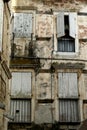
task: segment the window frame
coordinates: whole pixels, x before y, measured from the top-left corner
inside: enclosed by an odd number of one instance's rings
[[[53,54],[55,55],[62,56],[60,55],[65,56],[77,56],[79,52],[79,48],[78,37],[78,30],[77,19],[76,22],[76,31],[75,44],[75,52],[58,52],[58,42],[57,29],[57,15],[60,13],[58,12],[54,12],[54,49]],[[74,13],[76,12],[64,12],[64,15],[69,15],[69,13]],[[78,13],[76,13],[76,14],[77,14]]]
[[[63,121],[60,121],[60,114],[62,114],[58,112],[58,118],[60,123],[65,123],[63,124],[69,123],[73,124],[74,123],[80,123],[80,118],[81,118],[80,116],[81,112],[80,114],[80,106],[79,97],[78,93],[77,96],[71,96],[73,95],[69,96],[63,96],[59,95],[59,83],[57,80],[57,84],[58,88],[57,86],[58,91],[57,89],[58,93],[58,109],[59,111],[60,107],[59,105],[61,100],[65,101],[63,100],[68,101],[68,100],[73,101],[77,101],[78,102],[77,106],[78,110],[75,111],[79,111],[77,114],[78,116],[78,120],[76,121],[69,122],[71,121],[68,122],[68,121],[63,122],[65,121],[61,122]],[[58,73],[56,74],[60,73],[77,73],[77,82],[76,80],[77,84],[77,90],[79,94],[79,88],[78,87],[79,83],[78,76],[79,76],[78,71],[66,70],[67,71],[62,70],[60,70],[56,72]],[[70,107],[70,105],[68,102],[66,105],[68,104]],[[59,75],[57,79],[58,81],[59,77]],[[72,79],[72,78],[71,77],[71,79]],[[71,102],[71,104],[72,104],[72,103]],[[74,105],[74,107],[75,107],[75,106]],[[67,108],[67,107],[66,106],[66,108]],[[64,109],[64,108],[63,107],[63,109]],[[74,108],[73,109],[74,111]]]
[[[35,108],[34,104],[35,98],[36,97],[32,96],[33,95],[35,94],[35,75],[34,70],[30,69],[26,70],[27,69],[17,69],[19,70],[15,69],[11,69],[11,73],[14,72],[12,73],[17,72],[19,73],[20,72],[32,73],[31,74],[31,96],[28,97],[18,97],[21,99],[27,99],[31,100],[31,122],[35,121],[34,120],[34,116],[33,112]],[[18,98],[11,95],[11,99],[17,98],[16,99]],[[12,80],[11,78],[10,84],[12,87]]]

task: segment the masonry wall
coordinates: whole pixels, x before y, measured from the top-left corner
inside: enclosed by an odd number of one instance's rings
[[[0,25],[2,28],[2,32],[0,29],[0,37],[2,37],[2,40],[0,40],[0,129],[3,130],[7,130],[7,127],[9,119],[4,115],[8,115],[7,114],[9,115],[9,104],[10,100],[9,100],[10,95],[9,82],[10,77],[11,79],[11,74],[9,68],[9,57],[10,51],[9,49],[10,41],[9,37],[10,39],[9,26],[10,10],[10,6],[9,8],[10,4],[9,6],[5,1],[5,4],[3,0],[2,2],[4,6],[3,7],[3,13],[2,18],[3,16],[3,21],[0,21],[1,22]]]
[[[33,96],[32,95],[33,103],[33,109],[32,113],[34,113],[32,117],[32,121],[38,124],[47,123],[54,123],[56,120],[58,123],[59,119],[58,114],[59,110],[58,105],[58,72],[76,72],[78,75],[78,84],[79,98],[80,110],[79,108],[80,116],[80,121],[82,121],[87,118],[85,112],[86,114],[86,98],[87,94],[86,90],[87,66],[87,44],[86,46],[87,40],[86,36],[87,32],[87,8],[86,4],[87,4],[86,0],[67,0],[69,1],[61,0],[42,0],[44,1],[38,0],[32,0],[34,1],[28,0],[12,0],[12,15],[14,15],[14,13],[23,12],[34,12],[34,20],[33,37],[33,41],[34,53],[36,57],[40,58],[40,67],[37,72],[33,72],[35,73],[34,79],[35,83],[34,88],[35,92]],[[68,12],[68,13],[72,12],[76,12],[77,14],[77,27],[78,31],[77,36],[78,43],[77,48],[77,53],[74,55],[60,55],[55,53],[56,35],[56,23],[55,12]],[[23,58],[28,56],[28,50],[30,38],[18,38],[14,37],[14,57],[18,57],[18,56]],[[55,70],[51,70],[52,64]],[[73,126],[69,126],[69,127],[74,129],[74,124]],[[14,17],[11,24],[13,28],[13,22]],[[23,65],[25,60],[21,63],[20,67],[21,67],[22,63]],[[20,69],[16,67],[16,72]],[[21,70],[24,70],[23,67]],[[14,70],[14,68],[11,69]],[[76,127],[77,128],[78,124]]]

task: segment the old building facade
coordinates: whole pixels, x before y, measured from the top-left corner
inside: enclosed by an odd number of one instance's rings
[[[7,130],[8,122],[11,119],[9,107],[10,105],[9,101],[10,99],[10,95],[9,80],[11,78],[11,74],[9,68],[9,59],[10,51],[9,47],[10,43],[10,34],[9,36],[10,32],[9,28],[10,26],[9,27],[10,12],[11,14],[10,9],[10,2],[7,0],[8,1],[4,0],[0,0],[0,130]]]
[[[50,0],[12,0],[11,13],[11,38],[10,36],[11,44],[11,48],[10,69],[12,73],[11,90],[11,100],[10,104],[11,106],[10,113],[12,117],[13,115],[14,120],[9,122],[8,126],[8,130],[19,130],[42,129],[48,130],[50,129],[59,130],[57,129],[64,130],[77,130],[80,126],[83,121],[87,119],[87,50],[87,1],[85,0]]]

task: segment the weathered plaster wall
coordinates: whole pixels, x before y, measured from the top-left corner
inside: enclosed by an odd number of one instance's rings
[[[87,44],[86,46],[87,40],[86,36],[87,34],[87,14],[85,14],[87,10],[87,5],[86,7],[87,1],[85,0],[67,0],[69,1],[63,0],[36,0],[32,0],[34,1],[28,0],[12,0],[12,12],[29,12],[29,10],[34,10],[36,14],[35,15],[35,35],[34,40],[35,52],[36,56],[42,58],[40,61],[41,63],[41,69],[45,69],[43,73],[41,72],[37,74],[34,78],[35,78],[35,97],[33,98],[36,98],[35,103],[35,122],[38,123],[44,123],[46,120],[49,124],[50,123],[54,120],[58,121],[58,104],[57,99],[58,101],[58,87],[57,89],[58,81],[57,83],[58,78],[57,74],[60,69],[61,68],[56,68],[56,72],[52,74],[50,72],[46,72],[47,70],[50,71],[51,64],[52,62],[59,64],[64,63],[63,67],[66,66],[63,69],[65,73],[68,69],[69,69],[68,72],[72,72],[77,71],[75,72],[79,73],[79,69],[84,69],[79,67],[79,64],[76,68],[76,63],[81,63],[85,64],[85,71],[87,68],[87,62],[86,64],[87,58]],[[77,55],[64,55],[60,56],[53,53],[54,47],[54,43],[53,34],[56,35],[56,30],[54,26],[55,24],[55,18],[53,14],[53,12],[57,12],[55,11],[66,11],[64,12],[76,11],[78,14],[77,19],[78,33],[79,51]],[[26,56],[28,55],[28,51],[29,43],[30,39],[25,39],[23,38],[19,39],[15,38],[14,41],[15,45],[15,55],[18,56]],[[80,104],[81,114],[81,120],[83,120],[82,100],[85,99],[87,95],[85,91],[86,83],[84,83],[86,78],[84,78],[84,73],[83,75],[81,70],[80,70],[78,87],[79,93]],[[57,114],[55,114],[55,117],[51,118],[52,114],[50,111],[50,107],[53,107],[53,112]],[[47,104],[48,99],[53,99],[53,103],[50,105]],[[69,68],[67,67],[70,67],[65,64],[67,63],[71,63],[71,68]],[[44,104],[42,100],[42,99],[47,99]],[[51,58],[56,58],[55,60],[49,59]],[[40,99],[42,103],[39,103],[39,99]],[[44,110],[46,111],[45,116],[44,114]],[[79,14],[82,12],[84,14]],[[33,120],[34,122],[34,117]]]
[[[85,0],[83,1],[78,0],[72,1],[38,1],[27,1],[29,0],[23,1],[24,0],[20,1],[21,0],[17,1],[18,0],[14,1],[14,0],[12,2],[12,11],[16,11],[17,12],[21,11],[22,12],[27,12],[30,10],[28,9],[36,10],[35,21],[35,32],[36,42],[35,40],[36,48],[36,55],[39,57],[47,57],[45,58],[51,57],[51,56],[53,49],[54,44],[53,41],[53,36],[54,32],[56,34],[54,26],[55,22],[55,18],[53,14],[52,14],[52,10],[53,12],[58,11],[76,11],[77,13],[80,12],[86,12],[86,2]],[[81,39],[86,39],[87,24],[86,19],[87,16],[83,14],[84,15],[79,15],[77,16],[78,24],[78,38]],[[27,41],[23,39],[22,40],[16,39],[15,42],[16,47],[15,45],[16,50],[15,54],[20,56],[27,55],[28,53],[29,42],[27,39]],[[86,51],[84,56],[84,50],[86,50],[86,41],[85,42],[79,41],[79,53],[78,55],[73,57],[73,58],[78,59],[87,59],[86,55]],[[65,58],[66,57],[68,58],[69,56],[61,56]],[[45,38],[42,40],[40,40],[40,38]],[[46,40],[46,38],[49,38],[49,40]],[[38,37],[39,39],[39,40],[37,39]],[[56,56],[54,55],[53,55],[54,57]],[[51,14],[49,14],[50,12]],[[46,45],[48,46],[45,46]]]
[[[4,3],[3,18],[3,29],[2,38],[3,36],[2,41],[2,49],[0,53],[1,56],[0,61],[0,103],[3,103],[5,105],[5,109],[2,110],[0,107],[0,129],[3,130],[7,130],[8,123],[8,119],[3,115],[5,114],[9,114],[10,96],[9,81],[9,79],[12,77],[9,77],[11,74],[9,70],[9,60],[10,56],[9,58],[10,54],[10,3],[6,4],[8,3]]]

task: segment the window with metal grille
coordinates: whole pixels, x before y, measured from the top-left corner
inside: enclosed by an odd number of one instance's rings
[[[68,15],[64,15],[64,36],[63,37],[59,37],[58,40],[58,51],[61,52],[75,52],[75,39],[70,36],[69,37],[70,32],[69,27],[69,16]]]
[[[58,51],[61,52],[75,52],[75,39],[74,39],[70,37],[60,37],[62,38],[58,38]]]
[[[10,111],[13,118],[14,116],[14,121],[12,122],[25,122],[28,123],[26,122],[30,123],[31,121],[31,100],[27,99],[11,99],[11,110]]]
[[[59,118],[60,122],[78,122],[79,121],[79,117],[78,106],[78,100],[72,99],[74,100],[70,99],[60,99],[59,102]]]
[[[55,44],[54,48],[56,51],[57,52],[72,52],[74,53],[78,51],[78,46],[77,42],[78,44],[77,35],[77,14],[74,12],[70,13],[66,13],[60,12],[57,14],[57,47]]]

